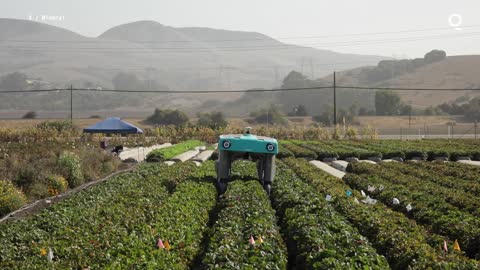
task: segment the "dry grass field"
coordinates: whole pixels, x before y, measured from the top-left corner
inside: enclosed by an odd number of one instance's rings
[[[18,128],[18,129],[35,127],[36,125],[45,121],[64,120],[67,119],[7,119],[3,120],[0,120],[0,128]],[[96,123],[103,119],[93,119],[87,118],[89,119],[73,119],[74,125],[80,128],[84,128]],[[143,119],[132,119],[128,118],[123,120],[125,120],[129,122],[142,128],[149,127],[141,123]]]
[[[476,88],[480,87],[480,78],[477,73],[480,67],[480,56],[476,55],[466,55],[464,56],[452,56],[442,61],[421,68],[415,72],[406,74],[385,82],[385,84],[394,87],[425,88],[458,88],[463,89]],[[411,104],[415,107],[421,108],[425,108],[429,106],[435,106],[444,102],[450,102],[461,96],[466,95],[472,98],[479,95],[478,91],[398,91],[404,101]]]
[[[352,126],[359,127],[363,127],[369,125],[380,130],[384,129],[411,128],[423,128],[426,126],[446,126],[453,122],[456,122],[455,126],[459,128],[472,126],[472,123],[460,123],[459,119],[449,116],[412,116],[409,120],[409,116],[361,116],[356,118],[355,122]],[[18,129],[34,127],[39,123],[50,120],[66,120],[65,119],[50,119],[6,119],[0,120],[0,128],[14,128]],[[306,127],[314,123],[310,117],[289,117],[289,126]],[[82,118],[80,119],[74,119],[74,125],[80,128],[85,128],[102,120],[100,119]],[[154,126],[143,124],[143,118],[122,118],[125,120],[141,128],[148,128]],[[231,118],[227,120],[234,126],[253,126],[244,119],[240,118]],[[341,119],[339,119],[339,124],[343,124]],[[196,121],[196,119],[192,119],[192,121]]]

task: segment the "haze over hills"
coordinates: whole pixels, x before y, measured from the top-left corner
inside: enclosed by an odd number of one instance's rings
[[[329,51],[284,44],[259,33],[232,31],[203,28],[176,28],[162,25],[152,21],[139,21],[118,26],[108,30],[97,38],[88,38],[60,28],[36,22],[10,19],[0,19],[0,39],[2,43],[0,53],[5,60],[0,65],[0,72],[5,73],[21,70],[55,83],[63,84],[78,80],[95,80],[106,87],[112,87],[111,81],[112,75],[119,71],[132,72],[145,79],[145,68],[156,69],[155,74],[148,75],[172,89],[214,89],[270,87],[274,84],[274,70],[277,66],[279,80],[290,71],[303,65],[305,70],[314,71],[314,77],[325,75],[336,69],[342,69],[369,64],[373,64],[386,57],[342,54]],[[11,42],[7,40],[16,40],[21,42]]]
[[[480,55],[461,55],[459,56],[448,56],[444,59],[413,68],[408,68],[408,61],[411,63],[419,59],[408,60],[388,61],[384,61],[375,67],[383,65],[383,69],[387,74],[382,78],[378,80],[368,80],[365,75],[374,69],[373,67],[366,67],[343,71],[338,74],[338,84],[343,85],[374,86],[382,87],[417,88],[466,89],[480,88],[480,78],[477,71],[480,70]],[[417,108],[424,108],[454,101],[459,97],[472,98],[480,94],[478,91],[398,91],[400,95],[405,102]],[[332,75],[323,78],[324,81],[332,81]],[[393,62],[397,63],[392,65]]]
[[[480,88],[480,78],[477,73],[480,68],[480,55],[450,56],[435,56],[439,51],[434,50],[431,58],[432,53],[426,54],[425,58],[380,61],[377,65],[344,70],[336,73],[336,85],[341,86],[420,88],[466,89],[466,91],[397,91],[403,102],[421,110],[431,106],[436,106],[443,103],[464,102],[480,95],[479,91],[469,91],[467,89]],[[232,115],[236,115],[266,107],[265,104],[274,104],[287,112],[292,110],[295,106],[304,105],[312,115],[320,114],[333,105],[333,89],[330,89],[273,93],[246,93],[237,100],[219,105],[219,110],[229,111]],[[337,89],[337,104],[339,108],[347,109],[354,104],[359,107],[371,110],[375,108],[375,91],[369,90],[345,89]],[[328,87],[333,85],[333,74],[312,80],[297,72],[293,72],[283,81],[283,87],[289,88],[302,87]]]
[[[260,33],[223,30],[197,27],[175,28],[152,21],[139,21],[120,25],[107,30],[97,38],[86,37],[65,29],[31,21],[0,18],[0,76],[17,71],[25,73],[33,83],[30,88],[46,88],[70,86],[96,88],[146,90],[224,90],[280,87],[285,77],[293,70],[303,73],[308,85],[327,86],[332,84],[331,73],[337,69],[337,85],[412,87],[469,88],[480,86],[480,78],[475,73],[480,67],[480,56],[449,56],[444,60],[430,63],[420,59],[390,61],[388,57],[366,55],[344,54],[331,51],[286,44]],[[245,114],[254,109],[278,103],[287,110],[297,104],[306,104],[312,113],[321,112],[331,101],[331,91],[327,90],[314,93],[302,92],[283,94],[266,93],[189,95],[160,95],[144,94],[78,93],[75,99],[77,110],[119,109],[132,111],[150,110],[155,107],[178,107],[191,111],[221,109],[231,115]],[[67,94],[58,93],[19,98],[19,94],[5,95],[0,105],[0,109],[65,110],[69,105]],[[451,101],[463,95],[473,95],[473,93],[449,92],[409,92],[401,92],[403,100],[415,106],[425,107]],[[347,107],[356,102],[368,108],[373,105],[372,94],[342,90],[339,94],[339,107]],[[299,85],[290,84],[295,87],[306,86],[302,80]]]
[[[72,84],[77,87],[92,86],[107,88],[113,88],[112,79],[120,72],[130,73],[149,85],[160,89],[211,90],[245,89],[262,87],[269,88],[280,85],[284,76],[294,69],[303,69],[314,77],[326,75],[334,70],[373,64],[386,57],[335,53],[331,51],[285,44],[259,33],[222,30],[196,27],[179,28],[169,27],[153,21],[140,21],[117,26],[106,31],[97,38],[89,38],[64,29],[36,22],[12,19],[0,19],[0,75],[18,71],[25,73],[31,78],[38,78],[44,87],[62,87]],[[176,104],[192,106],[212,97],[184,97],[176,95],[161,99],[172,101]],[[231,99],[239,95],[216,95],[216,98]],[[147,101],[145,106],[150,106],[156,103]]]

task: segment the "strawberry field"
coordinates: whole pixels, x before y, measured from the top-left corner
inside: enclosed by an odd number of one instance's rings
[[[474,140],[456,141],[437,140],[408,142],[394,141],[306,141],[289,140],[280,142],[276,174],[269,196],[257,179],[257,171],[254,162],[236,161],[233,165],[233,176],[224,195],[218,196],[214,183],[216,179],[214,160],[208,161],[198,166],[191,162],[177,163],[171,166],[161,163],[142,163],[132,171],[115,176],[107,181],[90,187],[46,208],[38,214],[0,224],[0,269],[480,269],[480,167],[453,162],[437,162],[439,158],[453,160],[467,157],[473,160],[479,158],[480,144]],[[336,178],[311,164],[309,160],[345,159],[349,158],[377,160],[376,164],[361,162],[351,162],[343,179]],[[418,159],[423,161],[411,162],[379,162],[387,158]]]

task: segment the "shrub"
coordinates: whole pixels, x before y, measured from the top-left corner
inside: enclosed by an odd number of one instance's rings
[[[79,157],[75,153],[69,152],[65,152],[60,155],[58,161],[58,165],[63,175],[67,180],[71,188],[75,187],[83,183],[84,179],[81,167],[81,163]]]
[[[379,136],[377,129],[369,125],[366,125],[368,126],[362,128],[361,133],[362,140],[363,139],[368,139],[373,140],[378,139],[378,134]]]
[[[24,166],[19,168],[18,175],[16,179],[14,181],[17,186],[24,187],[33,184],[35,181],[36,169],[32,166]]]
[[[37,117],[37,113],[33,111],[30,111],[28,112],[24,115],[21,117],[24,119],[35,119]]]
[[[17,190],[14,186],[11,181],[0,180],[0,216],[3,216],[8,213],[21,207],[26,204],[26,197],[21,191]]]
[[[63,176],[56,175],[52,175],[48,177],[48,191],[50,195],[57,195],[67,190],[68,186],[68,182],[66,180]]]
[[[391,91],[384,90],[380,91],[375,92],[375,106],[376,114],[379,115],[398,115],[401,108],[402,103],[401,98],[398,93]]]
[[[260,111],[251,112],[250,115],[254,123],[261,124],[275,124],[286,125],[289,123],[288,122],[278,108],[273,105],[269,108],[265,109],[258,110]]]
[[[189,120],[187,114],[180,110],[170,110],[172,109],[161,110],[157,108],[154,112],[153,115],[149,116],[144,122],[148,124],[163,125],[167,125],[184,126],[188,124]]]
[[[34,200],[35,200],[44,198],[55,195],[52,193],[51,194],[47,183],[41,181],[39,182],[35,182],[28,186],[26,193],[27,194],[29,199]]]
[[[358,130],[352,127],[348,127],[346,131],[345,136],[344,136],[346,139],[353,140],[357,139],[358,134]]]
[[[72,124],[71,122],[66,120],[61,120],[63,121],[45,121],[37,125],[37,128],[45,130],[49,130],[50,129],[55,130],[60,132],[63,131],[67,131],[72,130]]]
[[[323,124],[325,126],[331,126],[333,121],[331,113],[327,112],[323,112],[321,115],[317,115],[312,117],[312,120],[319,123]]]
[[[424,58],[425,62],[429,64],[432,63],[444,60],[446,57],[446,52],[442,50],[433,50],[425,54]]]
[[[203,127],[207,127],[213,129],[217,129],[226,127],[228,123],[225,119],[223,113],[221,112],[212,112],[210,113],[199,113],[198,115],[199,119],[198,120],[197,125]]]
[[[114,171],[115,171],[115,167],[116,167],[113,163],[112,161],[104,161],[106,162],[102,163],[101,172],[104,174],[109,174]]]
[[[78,152],[81,162],[81,166],[83,175],[85,181],[89,181],[101,178],[106,175],[107,175],[116,170],[121,161],[119,158],[112,155],[99,150],[100,149],[80,149]]]

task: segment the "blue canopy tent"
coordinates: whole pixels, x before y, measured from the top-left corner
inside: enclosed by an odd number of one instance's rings
[[[84,133],[104,133],[111,134],[109,133],[125,134],[129,133],[130,134],[134,133],[135,134],[142,134],[143,130],[125,121],[124,121],[117,117],[111,117],[84,129]]]

